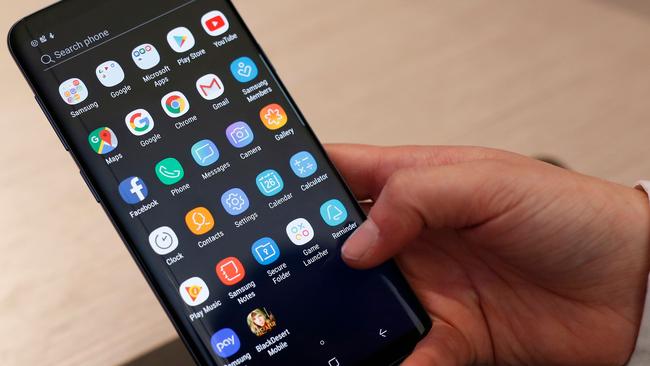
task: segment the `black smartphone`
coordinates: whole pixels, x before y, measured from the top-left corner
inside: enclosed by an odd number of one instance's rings
[[[9,34],[10,49],[57,134],[78,165],[86,183],[115,226],[195,360],[201,365],[392,365],[403,359],[430,328],[430,320],[394,262],[366,272],[349,269],[340,258],[340,246],[363,221],[365,216],[231,2],[224,0],[111,0],[106,1],[64,0],[19,21]]]

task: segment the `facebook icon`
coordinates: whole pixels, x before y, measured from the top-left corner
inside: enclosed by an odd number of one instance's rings
[[[148,194],[148,190],[146,185],[143,180],[137,177],[129,177],[121,182],[119,186],[119,192],[122,198],[126,203],[131,204],[135,204],[141,202],[145,200]]]

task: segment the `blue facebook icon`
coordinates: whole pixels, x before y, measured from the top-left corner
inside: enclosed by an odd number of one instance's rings
[[[146,185],[143,180],[137,177],[129,177],[122,181],[119,186],[119,192],[122,198],[126,203],[131,204],[135,204],[144,201],[148,195],[148,190]]]

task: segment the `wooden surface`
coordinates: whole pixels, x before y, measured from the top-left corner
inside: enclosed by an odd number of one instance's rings
[[[640,177],[650,178],[650,101],[650,5],[647,1],[527,0],[367,0],[345,1],[293,0],[240,0],[235,2],[273,61],[287,85],[322,140],[390,144],[469,144],[493,146],[529,154],[549,154],[559,157],[575,169],[630,185]],[[0,365],[111,365],[124,362],[172,339],[175,333],[102,211],[90,195],[73,164],[35,104],[31,94],[6,52],[0,52],[3,111],[0,149]],[[5,32],[14,20],[48,3],[43,0],[23,0],[4,4],[0,18]]]

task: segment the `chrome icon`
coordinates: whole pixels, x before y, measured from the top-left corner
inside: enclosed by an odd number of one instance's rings
[[[189,102],[183,93],[176,91],[170,93],[166,95],[162,98],[161,103],[163,109],[168,116],[173,118],[177,118],[182,116],[189,111],[190,107]]]

